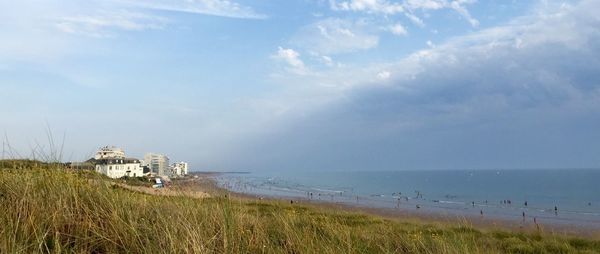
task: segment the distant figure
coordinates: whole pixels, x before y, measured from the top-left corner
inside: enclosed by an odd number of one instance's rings
[[[475,204],[474,201],[472,201],[472,205],[474,208]]]
[[[400,207],[401,199],[399,198],[397,198],[397,203],[396,208],[399,208]]]
[[[290,200],[290,204],[294,204],[294,201],[292,200]]]
[[[483,216],[483,212],[484,211],[480,210],[480,215]]]
[[[525,208],[526,207],[528,206],[528,202],[526,200],[524,203]]]
[[[525,221],[525,217],[526,217],[524,210],[522,213],[523,223]]]
[[[358,204],[359,200],[359,196],[356,196],[356,201]]]
[[[418,203],[416,206],[417,209],[420,209],[420,205]]]
[[[310,197],[311,201],[313,198],[313,194],[314,193],[310,192]]]
[[[488,204],[488,200],[485,200],[485,204]]]
[[[591,206],[592,205],[591,202],[588,202],[588,206]]]
[[[557,215],[558,211],[558,210],[557,206],[554,207],[555,215]]]

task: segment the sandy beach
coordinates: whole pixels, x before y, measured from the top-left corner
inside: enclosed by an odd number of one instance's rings
[[[228,195],[232,198],[244,200],[273,200],[283,202],[292,202],[296,204],[356,213],[361,213],[379,216],[389,219],[404,221],[427,223],[447,223],[467,225],[471,225],[479,229],[486,230],[506,230],[514,232],[532,233],[538,231],[547,234],[553,234],[583,237],[591,239],[600,239],[600,231],[596,228],[577,226],[572,226],[561,224],[544,223],[543,221],[538,221],[537,226],[530,218],[524,222],[521,220],[512,220],[490,217],[492,216],[474,216],[437,213],[421,209],[387,208],[376,208],[345,203],[337,202],[332,202],[325,200],[310,200],[305,198],[289,197],[262,196],[238,192],[233,192],[218,186],[214,178],[220,173],[195,173],[190,177],[183,179],[177,179],[173,181],[172,187],[176,192],[197,193],[199,192],[204,193],[208,196],[221,196]]]

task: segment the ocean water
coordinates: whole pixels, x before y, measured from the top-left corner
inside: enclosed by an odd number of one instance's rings
[[[448,215],[485,216],[531,222],[535,216],[537,222],[593,227],[600,229],[600,169],[557,169],[551,170],[457,170],[422,171],[366,171],[344,172],[270,172],[230,173],[219,175],[216,179],[219,185],[232,191],[260,195],[287,198],[297,198],[317,200],[380,208],[407,209]]]

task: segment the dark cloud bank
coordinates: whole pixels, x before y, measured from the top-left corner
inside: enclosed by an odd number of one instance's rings
[[[544,10],[538,14],[516,20],[502,27],[484,30],[475,34],[453,40],[433,49],[416,54],[393,65],[392,73],[399,73],[408,65],[420,67],[418,72],[397,77],[388,84],[355,89],[340,100],[314,114],[294,119],[278,126],[267,134],[250,140],[234,155],[237,159],[226,167],[250,170],[397,170],[401,169],[498,168],[549,168],[600,167],[600,20],[592,11],[600,9],[600,4],[593,1],[583,1],[576,5]]]

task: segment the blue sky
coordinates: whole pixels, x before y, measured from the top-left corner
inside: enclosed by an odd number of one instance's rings
[[[187,160],[198,170],[379,170],[467,168],[551,168],[600,167],[600,19],[596,18],[600,8],[598,1],[358,0],[118,0],[94,1],[25,0],[0,2],[0,127],[16,151],[25,157],[39,145],[48,150],[45,132],[47,124],[59,138],[65,135],[64,160],[83,160],[101,145],[117,145],[133,156],[142,157],[144,152],[163,152],[175,160]]]

